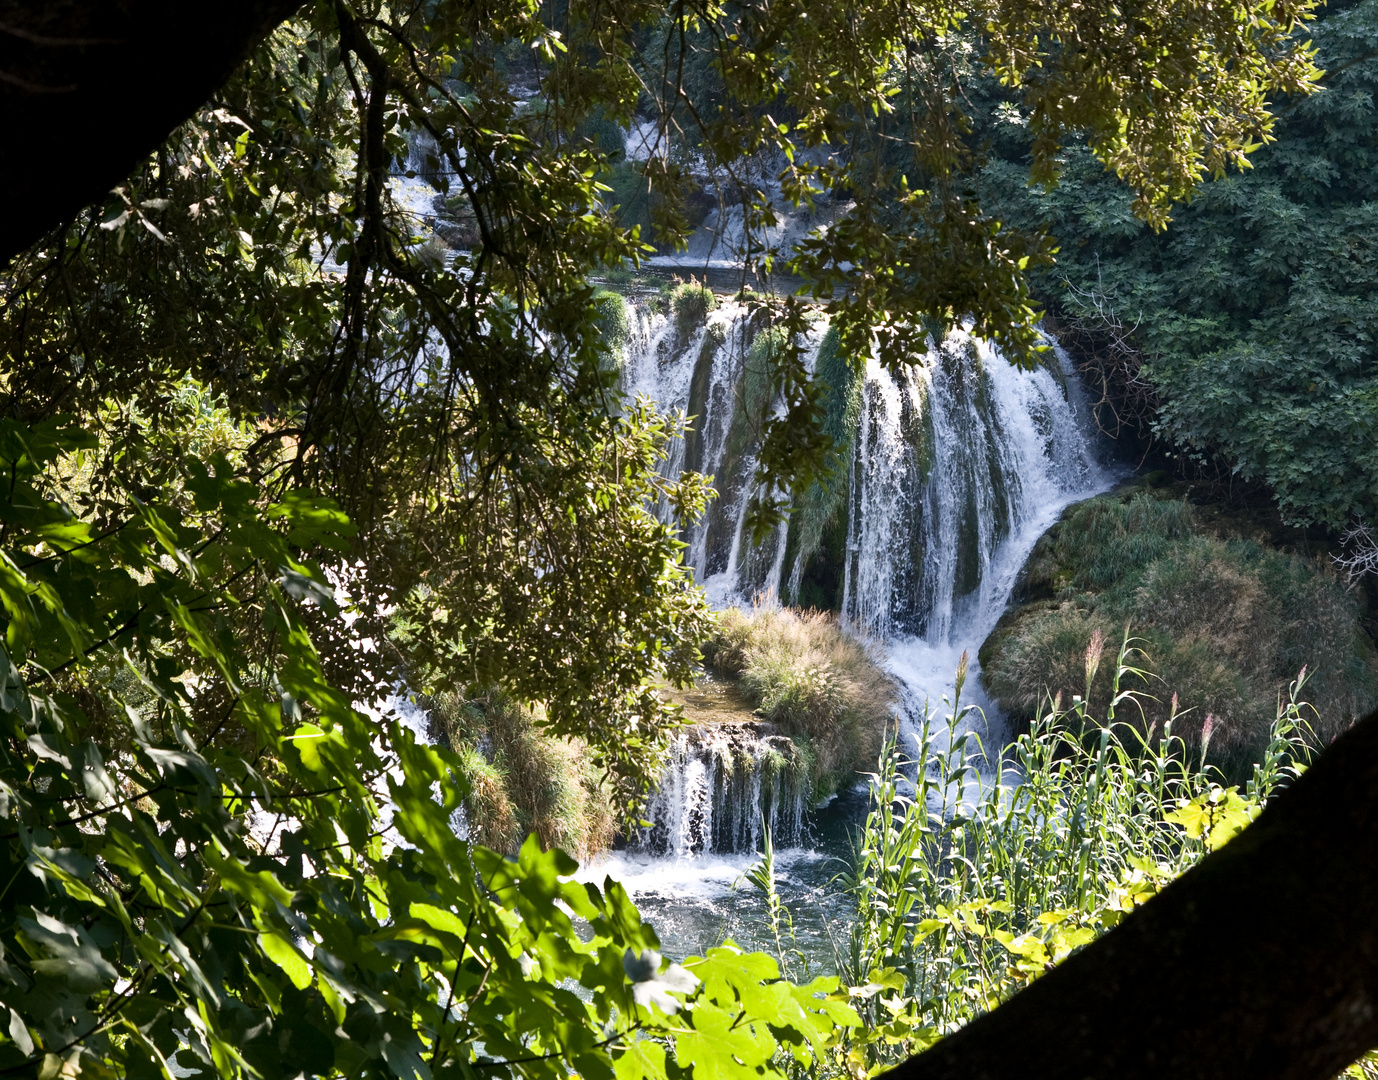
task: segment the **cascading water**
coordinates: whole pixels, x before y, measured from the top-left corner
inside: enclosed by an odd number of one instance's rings
[[[749,408],[752,384],[769,383],[768,357],[758,345],[760,327],[744,305],[729,301],[711,312],[703,324],[686,332],[669,319],[638,312],[631,317],[632,338],[622,379],[623,389],[631,395],[645,394],[666,411],[680,410],[695,418],[691,431],[674,445],[665,472],[696,471],[713,476],[717,497],[702,518],[686,527],[687,561],[715,604],[779,593],[787,540],[787,525],[782,525],[759,545],[753,547],[743,529],[753,488],[759,428],[772,403],[766,399],[766,410]],[[806,368],[812,365],[822,338],[822,327],[804,342]]]
[[[1068,504],[1105,489],[1112,477],[1096,462],[1093,425],[1065,354],[1054,346],[1042,368],[1017,371],[990,345],[959,330],[931,348],[922,363],[895,374],[872,362],[864,373],[846,483],[846,534],[840,599],[843,618],[855,631],[881,643],[903,691],[902,712],[911,722],[952,690],[959,657],[965,651],[972,663],[963,699],[986,707],[976,676],[976,651],[999,619],[1032,544]],[[742,528],[751,494],[760,416],[751,416],[753,365],[762,363],[757,343],[763,331],[743,305],[726,303],[690,332],[637,308],[623,379],[624,389],[695,417],[692,431],[674,447],[666,471],[694,470],[713,475],[718,496],[702,519],[686,529],[687,560],[715,603],[751,602],[758,596],[799,598],[814,554],[783,526],[754,549]],[[750,779],[763,752],[746,750],[738,732],[731,784],[720,738],[701,732],[678,743],[647,815],[656,824],[634,842],[643,850],[679,854],[755,850],[762,815],[779,814],[777,799],[755,797]],[[822,326],[803,345],[812,364],[824,335]]]
[[[688,729],[674,739],[662,783],[646,807],[646,817],[652,824],[637,837],[636,848],[649,853],[681,857],[716,851],[755,851],[761,847],[764,829],[782,846],[797,844],[803,839],[806,775],[798,750],[790,738],[772,733],[765,724],[713,724]]]
[[[977,680],[976,652],[1004,611],[1019,572],[1037,538],[1070,503],[1104,490],[1112,479],[1095,458],[1093,424],[1066,355],[1054,345],[1044,366],[1030,373],[1015,369],[990,345],[958,331],[929,353],[924,365],[897,376],[872,363],[866,372],[861,417],[852,462],[843,615],[854,627],[887,643],[890,667],[905,688],[910,717],[951,691],[960,654],[966,652],[971,663],[966,699],[989,710]]]

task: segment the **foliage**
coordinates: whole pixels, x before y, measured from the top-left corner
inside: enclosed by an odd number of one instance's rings
[[[380,559],[415,559],[410,566],[383,565],[394,584],[411,584],[378,631],[399,649],[409,685],[419,693],[481,692],[498,685],[522,701],[543,703],[542,725],[554,736],[583,739],[610,780],[615,803],[623,813],[639,802],[655,775],[666,732],[678,719],[664,706],[651,680],[687,683],[709,618],[706,602],[691,586],[673,521],[658,520],[653,509],[662,499],[675,513],[698,514],[707,495],[701,476],[667,480],[657,472],[680,421],[659,416],[647,401],[626,403],[618,419],[606,418],[599,433],[534,424],[513,469],[457,470],[451,501],[432,507],[428,522],[416,505],[415,542],[389,535]],[[467,484],[472,505],[460,499]]]
[[[1308,3],[1180,4],[1126,29],[1118,12],[1004,1],[979,12],[938,7],[769,4],[668,10],[634,0],[556,5],[321,1],[279,31],[207,105],[112,193],[14,261],[0,286],[0,452],[11,481],[0,497],[0,598],[5,603],[0,790],[6,904],[0,911],[0,997],[9,1012],[0,1068],[58,1076],[169,1075],[168,1056],[222,1075],[566,1076],[655,1080],[675,1068],[710,1080],[747,1070],[774,1076],[780,1043],[807,1070],[856,1018],[827,981],[791,987],[772,961],[725,946],[663,971],[655,939],[619,889],[575,886],[569,858],[529,840],[512,861],[456,837],[464,761],[351,704],[402,674],[422,693],[501,687],[522,703],[543,703],[548,733],[586,740],[624,810],[644,793],[672,717],[653,687],[689,678],[708,615],[680,565],[676,529],[645,509],[662,500],[685,518],[703,509],[703,481],[657,475],[677,421],[617,404],[587,275],[645,252],[609,215],[600,178],[612,164],[589,125],[624,127],[648,87],[665,129],[695,106],[654,62],[708,32],[724,99],[699,127],[710,167],[731,167],[742,154],[779,153],[785,200],[810,203],[822,191],[868,194],[800,258],[857,356],[880,321],[882,358],[903,363],[930,324],[962,319],[1028,353],[1033,315],[1022,271],[1045,254],[1042,237],[1003,230],[966,193],[958,27],[968,21],[982,35],[976,56],[1032,108],[1036,175],[1056,172],[1058,139],[1075,128],[1136,187],[1150,219],[1208,169],[1238,162],[1269,123],[1264,94],[1306,88],[1313,69],[1286,37]],[[823,459],[818,390],[791,352],[758,460],[763,476],[814,480]],[[428,158],[420,171],[463,191],[467,251],[447,260],[393,193],[412,144]],[[647,161],[652,221],[670,242],[684,234],[682,153]],[[180,448],[187,386],[225,409],[236,454]],[[365,562],[369,588],[342,631],[329,579],[310,556]],[[906,172],[865,151],[869,141],[914,151]],[[45,467],[56,463],[86,501],[67,508]],[[760,186],[743,198],[755,227],[773,215]],[[535,104],[516,94],[513,66],[535,71]],[[806,319],[796,303],[782,321],[797,341]],[[695,1007],[669,1020],[693,985]]]
[[[608,213],[609,137],[640,109],[654,111],[666,143],[640,164],[662,240],[683,240],[690,154],[714,171],[778,157],[778,174],[765,187],[740,175],[750,225],[770,220],[767,186],[789,202],[867,195],[807,251],[799,266],[830,297],[848,355],[862,355],[879,320],[882,358],[904,363],[928,324],[965,318],[1016,347],[1034,342],[1023,270],[1042,242],[1003,231],[953,185],[968,165],[957,81],[970,63],[999,74],[1034,107],[1038,170],[1056,171],[1053,145],[1069,127],[1089,130],[1097,150],[1142,189],[1148,214],[1201,170],[1236,161],[1270,123],[1260,96],[1273,86],[1304,90],[1312,69],[1285,34],[1308,10],[1306,0],[1222,10],[1197,0],[1125,38],[1114,17],[1003,0],[982,12],[883,4],[858,24],[849,5],[667,8],[629,0],[607,5],[500,3],[481,14],[456,0],[430,5],[322,1],[279,29],[238,74],[106,200],[53,233],[9,268],[0,302],[0,410],[30,420],[67,408],[85,422],[136,397],[154,417],[189,376],[223,398],[235,419],[260,429],[242,470],[249,481],[333,495],[359,528],[352,554],[365,558],[386,606],[408,605],[414,632],[385,660],[429,690],[502,686],[521,700],[544,703],[552,731],[585,738],[617,780],[620,804],[635,802],[668,722],[650,685],[689,678],[706,611],[676,566],[676,532],[639,511],[649,499],[691,516],[702,506],[702,485],[655,478],[656,420],[624,427],[587,277],[599,267],[635,263],[646,249]],[[781,408],[766,419],[757,466],[765,478],[818,480],[830,443],[819,431],[821,393],[793,351],[776,372]],[[391,178],[415,153],[473,232],[472,249],[446,261],[395,195]],[[685,98],[665,59],[685,52],[714,79],[715,109]],[[915,159],[902,172],[866,148],[908,146]],[[780,321],[794,341],[805,331],[803,307],[787,304]],[[1151,73],[1158,85],[1150,101],[1126,89]],[[982,35],[974,52],[955,35],[963,24]]]
[[[1025,166],[1015,153],[1006,153],[986,170],[984,198],[1018,223],[1045,223],[1061,241],[1058,265],[1041,277],[1041,288],[1066,321],[1110,341],[1123,334],[1138,353],[1132,373],[1157,392],[1156,430],[1178,451],[1200,459],[1220,454],[1238,477],[1266,482],[1288,519],[1338,528],[1378,513],[1378,471],[1374,434],[1378,419],[1378,367],[1374,352],[1375,258],[1375,167],[1378,163],[1378,62],[1373,55],[1378,5],[1365,0],[1333,9],[1307,31],[1327,73],[1315,95],[1280,100],[1273,144],[1260,149],[1246,173],[1202,184],[1165,234],[1155,236],[1131,214],[1131,193],[1103,172],[1084,149],[1070,150],[1060,186],[1046,193],[1025,189]]]
[[[778,891],[775,852],[771,831],[768,824],[763,822],[762,835],[763,850],[758,853],[760,859],[748,867],[734,887],[739,888],[744,882],[760,893],[765,902],[767,923],[775,943],[776,954],[780,961],[782,971],[787,971],[786,951],[783,943],[787,936],[793,941],[793,920]]]
[[[451,819],[465,798],[462,762],[450,751],[420,744],[396,718],[367,717],[327,680],[302,615],[304,600],[334,611],[333,589],[318,566],[300,557],[301,546],[342,549],[350,523],[330,502],[298,495],[266,505],[255,485],[233,478],[222,455],[210,471],[194,458],[179,473],[189,506],[126,497],[122,515],[98,529],[49,496],[48,466],[98,445],[78,427],[0,423],[0,462],[12,480],[1,492],[0,600],[5,609],[0,755],[0,1002],[8,1019],[0,1043],[0,1067],[30,1076],[171,1076],[172,1063],[225,1077],[392,1076],[664,1078],[672,1049],[680,1071],[708,1080],[741,1074],[776,1075],[777,1038],[805,1068],[856,1018],[829,979],[798,988],[779,979],[775,961],[725,945],[681,965],[662,965],[656,938],[619,887],[573,884],[574,860],[529,838],[512,861],[458,838]],[[103,666],[124,669],[145,692],[143,709],[124,701],[110,681],[84,683],[84,695],[120,733],[93,741],[90,709],[61,683]],[[259,624],[275,642],[252,663],[241,646],[242,629]]]
[[[513,428],[525,405],[539,407],[555,383],[584,407],[599,381],[587,311],[586,273],[642,254],[641,239],[614,226],[600,179],[620,150],[601,134],[628,126],[637,110],[653,114],[662,140],[643,163],[651,218],[662,244],[684,239],[691,164],[728,179],[755,235],[775,220],[778,206],[861,195],[829,229],[816,231],[794,265],[829,303],[850,355],[866,352],[879,323],[878,348],[886,363],[909,363],[931,329],[967,319],[1029,363],[1037,342],[1024,270],[1048,257],[1042,230],[1010,230],[974,202],[964,86],[971,72],[993,73],[1027,111],[1034,177],[1048,181],[1060,171],[1060,140],[1084,130],[1095,152],[1139,193],[1137,210],[1154,222],[1205,173],[1239,165],[1272,124],[1264,99],[1272,91],[1306,92],[1315,70],[1289,33],[1311,10],[1308,0],[1219,6],[1196,0],[1166,13],[1139,14],[1131,33],[1118,9],[993,0],[983,8],[873,4],[860,19],[851,4],[700,5],[692,10],[621,0],[615,5],[505,3],[477,14],[454,0],[431,6],[320,2],[279,35],[191,134],[205,153],[165,152],[103,215],[123,244],[152,245],[195,206],[207,243],[186,246],[188,262],[157,273],[187,283],[231,277],[225,293],[244,318],[204,320],[201,335],[214,339],[226,322],[245,352],[234,375],[242,393],[270,391],[283,428],[304,428],[314,477],[356,477],[393,447],[379,399],[426,368],[432,412],[415,425],[427,464],[502,453],[446,415],[466,397]],[[390,199],[385,173],[407,157],[409,132],[430,138],[422,170],[464,190],[474,215],[478,244],[454,265],[436,266]],[[812,482],[823,466],[817,389],[797,356],[781,369],[782,411],[768,421],[758,467],[763,479]],[[91,218],[27,266],[19,296],[51,324],[55,305],[38,278],[88,262]],[[214,369],[224,350],[174,346],[175,362]],[[65,371],[72,348],[39,349],[38,371]],[[122,312],[128,341],[140,322],[166,322],[162,308]],[[344,271],[328,283],[302,269],[325,255]],[[712,74],[706,100],[683,82],[685,69]],[[459,370],[419,359],[438,340]],[[751,260],[767,271],[782,255],[760,243]],[[757,506],[761,529],[784,510],[779,499]],[[791,304],[786,319],[792,337],[803,333],[803,309]],[[282,280],[304,303],[269,298]],[[72,239],[78,265],[53,258]],[[73,317],[62,317],[59,336],[76,337]],[[367,534],[364,506],[345,504]],[[260,266],[244,275],[221,259]]]
[[[1304,769],[1311,752],[1300,678],[1276,712],[1268,742],[1244,789],[1222,787],[1220,775],[1177,734],[1173,720],[1147,735],[1116,718],[1133,705],[1123,680],[1134,675],[1134,652],[1127,638],[1117,656],[1111,702],[1101,720],[1079,699],[1072,707],[1041,710],[1030,729],[1002,751],[998,775],[987,778],[977,769],[986,755],[973,735],[961,694],[966,673],[964,657],[950,710],[937,724],[931,711],[914,737],[913,757],[888,744],[873,782],[873,807],[860,833],[855,871],[847,879],[858,906],[842,973],[864,1018],[848,1049],[857,1070],[879,1071],[989,1010],[1100,934],[1247,825],[1270,796]]]
[[[596,153],[537,139],[543,118],[521,112],[505,91],[482,104],[453,97],[455,77],[474,88],[498,78],[484,50],[489,35],[437,14],[424,59],[399,38],[357,20],[344,5],[322,8],[285,28],[111,199],[15,262],[2,292],[0,411],[33,420],[67,408],[85,424],[102,425],[111,409],[137,409],[153,429],[177,427],[176,397],[192,379],[254,433],[237,469],[274,492],[317,491],[333,495],[359,527],[350,555],[365,562],[377,602],[359,613],[368,637],[386,638],[389,607],[402,606],[410,630],[375,658],[377,678],[405,678],[420,692],[501,686],[523,701],[543,703],[550,731],[582,738],[613,777],[618,805],[626,811],[647,789],[671,715],[652,685],[690,679],[708,611],[678,563],[677,523],[658,521],[645,507],[660,502],[691,518],[707,497],[700,479],[659,477],[658,466],[678,424],[645,408],[620,408],[587,270],[635,254],[635,245],[597,212]],[[466,173],[458,180],[488,245],[447,265],[422,256],[424,225],[394,202],[387,166],[409,152],[403,134],[438,122],[460,124]],[[352,658],[321,641],[331,676],[353,692]],[[394,96],[388,114],[367,110],[369,79]],[[546,40],[528,16],[512,13],[520,24],[492,30]],[[132,485],[139,453],[121,452],[110,463]],[[144,439],[111,423],[106,439]],[[530,184],[528,169],[544,170],[544,186]],[[428,97],[430,79],[440,79],[444,95]]]
[[[469,835],[498,850],[514,853],[528,834],[535,834],[544,849],[557,847],[582,860],[610,848],[616,823],[612,805],[582,741],[562,739],[545,734],[539,708],[527,708],[497,691],[466,702],[449,693],[418,702],[428,709],[430,727],[464,758],[470,791],[464,802]]]
[[[661,201],[652,190],[643,172],[630,162],[619,162],[608,169],[601,178],[607,187],[606,203],[615,208],[613,212],[620,227],[634,233],[638,241],[647,242],[653,236],[654,222],[651,205],[659,205]]]
[[[625,359],[627,347],[631,340],[631,326],[626,303],[621,294],[611,290],[601,289],[594,293],[592,302],[597,311],[597,328],[602,340],[607,362],[619,370]]]
[[[475,747],[451,743],[458,763],[457,771],[459,779],[468,792],[464,802],[464,830],[474,843],[500,851],[511,851],[514,840],[522,837],[515,807],[509,794],[505,778],[498,768]]]
[[[781,607],[758,607],[749,614],[735,607],[720,613],[717,632],[704,647],[705,662],[715,673],[738,678],[738,686],[757,713],[795,739],[807,743],[813,801],[818,801],[855,779],[874,758],[892,716],[896,692],[893,682],[879,668],[868,647],[844,632],[835,617],[822,612],[797,612]]]
[[[669,293],[669,303],[678,328],[682,336],[688,336],[695,327],[702,324],[708,313],[717,307],[717,298],[706,283],[696,282],[692,277],[690,281],[677,283]]]
[[[1217,755],[1242,761],[1267,741],[1267,725],[1279,694],[1301,668],[1311,672],[1308,693],[1329,725],[1321,733],[1328,738],[1369,709],[1378,696],[1378,658],[1359,626],[1357,602],[1327,567],[1250,539],[1213,536],[1200,528],[1189,503],[1144,488],[1076,503],[1036,546],[1025,573],[1030,602],[1006,616],[981,649],[982,680],[994,698],[1016,717],[1029,719],[1053,697],[1086,696],[1093,711],[1106,707],[1113,672],[1103,665],[1089,687],[1084,678],[1088,662],[1131,623],[1156,677],[1137,688],[1142,693],[1132,719],[1143,731],[1175,714],[1175,730],[1188,745],[1199,746],[1203,726],[1211,723]]]

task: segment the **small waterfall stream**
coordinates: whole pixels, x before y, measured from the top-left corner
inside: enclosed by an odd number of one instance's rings
[[[765,827],[780,847],[795,846],[804,840],[806,786],[798,752],[791,738],[772,733],[766,724],[713,724],[691,728],[675,737],[661,786],[644,811],[651,824],[636,840],[637,850],[652,854],[685,857],[708,852],[753,852],[761,848]]]
[[[1037,371],[1017,371],[989,344],[959,330],[931,347],[922,364],[894,374],[873,361],[858,374],[860,399],[846,479],[845,547],[836,554],[843,570],[839,608],[848,626],[883,645],[887,665],[902,686],[902,720],[912,721],[951,692],[958,659],[965,650],[972,664],[963,700],[988,708],[976,677],[976,652],[1004,610],[1020,569],[1037,538],[1068,504],[1106,489],[1113,478],[1097,461],[1093,423],[1068,359],[1055,345]],[[819,553],[801,540],[802,525],[787,523],[754,549],[742,529],[758,450],[746,389],[762,326],[742,305],[727,301],[687,334],[670,319],[634,304],[623,388],[695,417],[692,431],[674,446],[666,472],[690,469],[713,475],[719,496],[701,520],[686,529],[687,561],[715,604],[746,603],[760,596],[792,602],[801,596]],[[679,738],[647,816],[655,824],[632,842],[642,852],[680,855],[756,851],[763,814],[779,846],[803,840],[804,791],[781,793],[769,735],[754,746],[749,732],[720,733],[696,729]],[[827,329],[821,325],[802,344],[810,364],[817,362]]]

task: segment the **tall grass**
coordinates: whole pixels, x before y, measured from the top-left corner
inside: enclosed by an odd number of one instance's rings
[[[858,912],[840,969],[866,1019],[865,1029],[852,1046],[853,1066],[868,1069],[904,1058],[998,1004],[1075,949],[1089,942],[1245,826],[1274,792],[1304,769],[1313,740],[1301,700],[1304,672],[1275,711],[1267,744],[1243,788],[1223,787],[1222,776],[1210,763],[1210,737],[1193,747],[1174,730],[1175,718],[1146,732],[1117,718],[1135,704],[1128,683],[1143,676],[1132,641],[1123,642],[1111,675],[1111,701],[1098,719],[1082,697],[1065,709],[1059,701],[1037,716],[1030,729],[1005,749],[998,776],[977,770],[982,748],[963,722],[972,708],[960,703],[965,670],[959,670],[956,695],[944,717],[927,716],[906,754],[893,740],[885,747],[873,785],[873,807],[859,836],[854,870],[845,877]],[[1099,652],[1086,655],[1084,683],[1096,679]]]
[[[820,611],[798,612],[785,608],[761,606],[749,613],[734,607],[722,613],[716,634],[704,648],[706,665],[718,674],[736,678],[740,689],[759,714],[801,745],[809,759],[812,796],[818,801],[845,784],[858,780],[875,760],[895,702],[896,688],[863,643],[843,632],[835,616]]]
[[[434,733],[459,753],[470,792],[464,806],[472,839],[500,851],[515,851],[528,834],[535,833],[544,848],[558,847],[582,859],[610,848],[616,827],[611,805],[583,743],[546,734],[539,726],[539,706],[527,706],[495,691],[467,701],[446,695],[427,700]]]

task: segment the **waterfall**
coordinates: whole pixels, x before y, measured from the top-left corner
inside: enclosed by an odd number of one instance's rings
[[[1068,502],[1099,490],[1105,481],[1085,425],[1088,411],[1070,378],[1065,353],[1053,348],[1049,363],[1032,373],[1015,370],[990,344],[957,332],[930,353],[924,365],[895,376],[872,362],[866,371],[861,419],[853,462],[843,612],[854,625],[883,640],[903,635],[939,643],[998,619],[1030,543]]]
[[[741,305],[730,301],[712,312],[704,324],[686,332],[665,317],[639,313],[623,376],[623,388],[695,417],[693,429],[673,447],[666,471],[693,470],[712,475],[718,496],[702,519],[685,527],[686,560],[715,604],[749,602],[763,593],[801,603],[810,584],[854,631],[884,643],[888,667],[903,687],[902,713],[911,723],[952,688],[959,656],[966,651],[972,666],[963,699],[988,708],[979,686],[976,652],[1003,612],[1021,568],[1037,538],[1069,504],[1105,489],[1113,478],[1096,460],[1094,427],[1069,360],[1055,344],[1035,371],[1016,370],[991,344],[956,330],[912,366],[893,373],[872,360],[858,376],[860,401],[835,512],[846,516],[831,550],[820,538],[825,531],[804,506],[755,549],[742,526],[753,489],[760,416],[750,416],[754,347],[766,329]],[[677,742],[647,815],[656,825],[637,840],[645,849],[682,854],[711,850],[753,850],[762,814],[779,816],[778,798],[753,795],[739,763],[765,751],[746,750],[749,732],[726,735],[695,728]],[[821,324],[801,344],[810,364],[817,363],[826,327]],[[838,568],[835,592],[828,598],[827,567]]]
[[[757,850],[762,845],[763,829],[768,827],[775,842],[784,847],[803,840],[806,786],[805,765],[792,739],[773,733],[769,724],[717,724],[692,727],[674,737],[661,783],[645,809],[650,825],[633,838],[632,848],[648,853],[682,857],[698,854]]]
[[[1032,372],[1015,369],[989,344],[959,330],[928,352],[922,365],[896,375],[871,362],[866,371],[851,474],[842,613],[852,626],[888,643],[888,666],[904,688],[906,718],[913,722],[952,691],[960,655],[966,652],[970,666],[963,700],[980,707],[989,722],[999,717],[980,687],[977,651],[1004,612],[1019,573],[1035,542],[1068,504],[1103,491],[1114,478],[1096,459],[1094,422],[1067,354],[1053,343],[1042,366]]]

